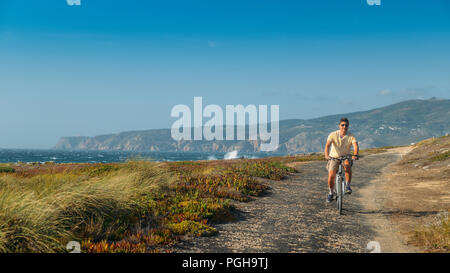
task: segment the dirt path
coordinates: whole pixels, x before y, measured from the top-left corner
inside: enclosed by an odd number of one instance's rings
[[[386,179],[392,172],[392,164],[389,164],[382,168],[381,171],[382,175],[378,176],[365,186],[360,189],[360,203],[364,208],[363,217],[365,222],[371,227],[374,232],[373,240],[378,242],[381,248],[381,252],[400,253],[419,252],[419,250],[411,245],[407,245],[406,237],[399,232],[399,227],[392,222],[390,217],[394,215],[404,213],[392,208],[386,208],[385,201],[390,194],[388,189],[386,187],[388,181]],[[412,150],[412,147],[402,147],[400,148],[392,149],[383,155],[390,156],[396,157],[396,161],[400,160],[402,156]],[[373,159],[378,160],[376,155],[372,155]]]
[[[299,252],[369,252],[366,247],[370,241],[379,241],[382,252],[410,252],[415,250],[404,245],[402,237],[394,231],[387,218],[386,213],[380,209],[381,200],[383,193],[376,188],[377,178],[391,163],[396,162],[404,151],[395,151],[386,153],[367,156],[354,164],[353,193],[344,199],[344,215],[338,216],[335,202],[327,204],[325,200],[327,192],[325,162],[315,162],[295,165],[299,172],[282,181],[267,181],[271,188],[266,195],[247,203],[240,203],[236,205],[239,212],[237,221],[229,223],[216,225],[219,234],[212,237],[203,237],[185,240],[178,245],[174,252],[274,252],[278,253]]]

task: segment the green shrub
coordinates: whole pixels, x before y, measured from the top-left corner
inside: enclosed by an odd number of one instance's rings
[[[443,153],[441,153],[430,158],[431,161],[444,161],[450,158],[450,150],[448,151],[447,151]]]
[[[15,171],[15,169],[11,167],[1,166],[0,167],[0,173],[14,173]]]
[[[203,223],[194,221],[187,220],[179,223],[173,223],[169,224],[169,227],[174,234],[179,235],[192,234],[198,236],[209,236],[213,235],[217,233],[216,229],[207,225]]]

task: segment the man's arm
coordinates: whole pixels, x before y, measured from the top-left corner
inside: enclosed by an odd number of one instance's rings
[[[355,141],[354,140],[353,145],[354,154],[352,158],[356,160],[358,155],[359,155],[359,146],[357,142]]]
[[[332,143],[330,140],[327,140],[325,147],[324,153],[325,155],[325,159],[328,160],[329,160],[329,149]]]

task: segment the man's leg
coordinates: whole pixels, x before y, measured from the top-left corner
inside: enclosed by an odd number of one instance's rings
[[[350,194],[352,191],[350,187],[351,180],[352,178],[352,173],[351,164],[347,159],[344,163],[344,167],[345,173],[347,184],[346,188],[346,192]]]
[[[329,170],[328,175],[328,186],[331,194],[333,192],[334,188],[335,181],[336,177],[336,173],[338,173],[334,170]]]
[[[328,182],[329,192],[327,198],[327,202],[331,202],[333,200],[335,181],[336,175],[336,171],[330,169],[328,173]]]
[[[329,160],[327,164],[328,176],[328,181],[329,193],[327,197],[327,201],[330,202],[332,201],[334,193],[335,182],[336,176],[337,171],[339,167],[339,162],[334,160]]]

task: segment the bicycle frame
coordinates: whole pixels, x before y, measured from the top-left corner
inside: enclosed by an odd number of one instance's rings
[[[339,170],[336,175],[335,185],[337,194],[336,198],[338,209],[340,216],[342,213],[342,207],[344,194],[344,190],[346,181],[345,177],[345,173],[343,169],[342,162],[339,165]]]
[[[348,160],[352,160],[352,156],[351,155],[347,155],[347,156],[340,157],[338,158],[334,158],[330,157],[332,161],[333,160],[338,160],[339,162],[339,168],[336,174],[335,184],[336,192],[336,198],[339,214],[342,215],[342,209],[343,204],[344,190],[346,183],[345,173],[343,165],[343,161]]]

